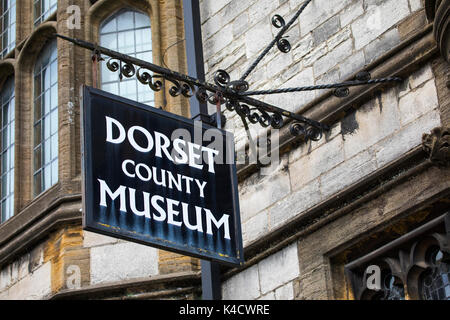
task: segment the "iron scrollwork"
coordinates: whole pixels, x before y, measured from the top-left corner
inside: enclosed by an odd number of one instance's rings
[[[291,50],[291,45],[285,34],[296,21],[312,0],[306,0],[287,23],[279,14],[274,15],[271,22],[275,28],[280,29],[275,37],[243,74],[239,80],[232,80],[229,74],[224,70],[218,70],[214,75],[214,84],[203,82],[199,80],[163,67],[78,39],[74,39],[58,34],[56,36],[97,53],[101,59],[101,54],[110,57],[105,66],[112,72],[119,72],[120,79],[136,76],[137,80],[155,92],[160,91],[169,83],[168,93],[173,97],[182,96],[188,98],[195,97],[200,101],[206,103],[225,105],[226,109],[238,113],[245,125],[247,120],[253,124],[257,124],[267,128],[279,129],[287,123],[286,118],[290,123],[290,131],[292,135],[302,137],[306,140],[319,140],[325,131],[330,130],[328,125],[255,99],[251,96],[298,92],[314,90],[331,89],[336,97],[345,98],[350,94],[349,88],[353,86],[367,85],[402,81],[402,79],[395,77],[379,79],[371,79],[369,72],[363,72],[357,75],[355,80],[341,83],[290,88],[286,88],[255,91],[249,91],[249,84],[245,80],[272,48],[276,45],[281,52],[286,53]]]
[[[115,72],[119,72],[119,78],[121,81],[124,77],[128,78],[132,78],[136,75],[137,80],[141,83],[145,85],[149,85],[150,89],[156,92],[161,90],[163,86],[163,82],[159,80],[154,81],[155,78],[159,78],[168,81],[172,84],[168,91],[171,96],[176,97],[181,94],[185,97],[190,98],[195,94],[195,89],[193,85],[187,82],[177,80],[168,76],[163,74],[157,75],[151,75],[150,71],[145,69],[141,67],[136,70],[136,69],[132,63],[119,59],[112,57],[106,62],[106,66],[110,71]]]

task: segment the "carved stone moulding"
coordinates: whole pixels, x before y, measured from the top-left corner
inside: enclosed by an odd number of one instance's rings
[[[434,21],[434,33],[435,37],[440,49],[442,55],[450,64],[450,1],[446,0],[425,0],[425,7],[427,16],[430,21]]]
[[[422,139],[422,145],[424,150],[429,156],[429,160],[433,163],[439,166],[450,166],[450,127],[437,127],[432,130],[430,134],[423,134]]]

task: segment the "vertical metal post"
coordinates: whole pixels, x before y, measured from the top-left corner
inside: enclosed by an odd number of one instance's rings
[[[202,260],[201,262],[202,276],[201,274],[202,282],[202,300],[221,300],[222,298],[221,292],[220,271],[220,264],[212,262],[206,260]]]
[[[197,0],[183,0],[184,19],[186,46],[186,50],[188,70],[188,75],[203,81],[205,80],[204,64],[203,55],[199,1]],[[205,300],[221,300],[220,265],[211,261],[201,260],[202,278],[202,298]],[[190,110],[192,119],[208,123],[210,123],[210,118],[208,114],[208,109],[206,103],[200,103],[195,96],[190,99]]]
[[[201,81],[205,81],[205,70],[203,57],[202,33],[200,15],[200,8],[198,0],[183,0],[184,22],[184,32],[186,40],[186,53],[188,69],[188,75]],[[191,119],[198,120],[203,122],[210,123],[210,119],[208,113],[208,107],[206,103],[201,103],[194,95],[190,100],[191,112]]]
[[[198,79],[201,81],[205,81],[205,77],[203,53],[202,43],[201,22],[199,4],[199,0],[183,0],[185,35],[185,41],[188,70],[188,75]],[[200,103],[195,96],[190,99],[190,107],[191,119],[198,120],[203,122],[210,123],[210,118],[208,114],[208,108],[206,103]]]

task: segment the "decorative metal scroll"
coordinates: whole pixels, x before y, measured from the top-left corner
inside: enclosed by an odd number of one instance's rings
[[[273,94],[279,94],[326,89],[332,89],[335,96],[340,98],[347,97],[350,92],[350,87],[383,83],[402,82],[402,78],[394,77],[379,79],[372,79],[369,72],[360,72],[353,81],[332,84],[256,91],[249,91],[249,84],[245,80],[275,44],[281,52],[286,53],[291,50],[291,45],[284,35],[312,0],[306,0],[290,21],[286,23],[281,15],[275,15],[272,19],[273,26],[280,29],[278,34],[249,67],[239,80],[232,81],[229,74],[224,70],[218,70],[214,76],[214,84],[208,83],[174,71],[79,39],[75,39],[57,34],[57,36],[84,48],[91,50],[101,59],[101,55],[109,56],[106,65],[111,72],[119,72],[120,79],[136,76],[139,82],[148,85],[150,89],[156,92],[162,90],[166,83],[170,83],[168,92],[173,98],[181,95],[187,98],[196,97],[199,101],[216,105],[219,102],[228,109],[237,113],[247,126],[246,122],[276,129],[283,127],[286,118],[292,121],[290,128],[291,134],[295,136],[303,136],[305,140],[319,140],[325,131],[329,130],[330,126],[253,98],[250,96]],[[216,98],[221,96],[220,101]]]

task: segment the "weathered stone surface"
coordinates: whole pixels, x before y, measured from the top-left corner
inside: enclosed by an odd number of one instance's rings
[[[301,27],[301,31],[302,35],[304,35],[315,29],[320,25],[339,12],[344,8],[352,1],[346,0],[335,2],[330,1],[326,0],[314,0],[305,10],[300,21]],[[291,7],[293,8],[304,2],[300,0],[295,0],[291,2]]]
[[[436,87],[434,80],[430,80],[421,87],[414,90],[399,100],[399,109],[401,113],[401,123],[405,125],[414,120],[418,118],[424,114],[438,107],[438,101]]]
[[[438,93],[439,109],[443,126],[450,127],[450,68],[450,64],[442,58],[439,57],[433,61],[432,66],[433,72],[436,77],[435,79]]]
[[[117,243],[119,239],[111,237],[92,232],[87,231],[83,231],[83,246],[86,247],[94,247],[109,244]]]
[[[419,0],[409,0],[410,5],[412,13],[413,12],[423,8],[423,1]]]
[[[11,285],[11,265],[7,265],[9,266],[5,266],[0,272],[0,291],[4,290]]]
[[[343,81],[349,77],[351,75],[355,74],[357,71],[362,69],[366,63],[364,52],[362,50],[358,52],[357,52],[343,61],[339,64],[339,81]]]
[[[290,194],[285,198],[279,201],[269,209],[270,225],[270,229],[272,230],[286,223],[291,219],[299,215],[307,209],[312,207],[322,199],[319,179],[316,179],[305,184],[298,184],[302,187],[300,189]],[[295,177],[292,177],[295,185]]]
[[[274,289],[283,285],[299,276],[299,268],[298,259],[297,244],[295,243],[265,259],[258,264],[261,288],[261,293],[264,294]]]
[[[357,182],[370,173],[375,171],[377,167],[375,156],[370,151],[365,151],[346,161],[320,177],[322,197],[326,198],[339,191],[344,189],[352,184]]]
[[[376,158],[378,166],[381,167],[398,158],[403,154],[420,145],[422,140],[422,133],[426,132],[439,125],[440,123],[439,111],[435,110],[424,115],[403,128],[394,134],[381,141],[372,147],[376,153]]]
[[[217,32],[214,36],[205,41],[204,40],[203,46],[204,54],[208,56],[212,56],[213,55],[217,52],[219,52],[232,42],[233,38],[232,27],[232,25],[228,24],[220,31],[222,32]]]
[[[274,300],[276,299],[275,294],[275,293],[276,292],[272,291],[270,292],[265,295],[264,295],[257,299],[258,300]]]
[[[323,173],[328,171],[340,163],[344,161],[345,157],[344,152],[344,141],[342,140],[342,136],[337,136],[332,140],[320,147],[312,151],[311,153],[304,156],[289,165],[289,172],[291,177],[292,189],[295,190],[304,186],[309,182],[319,176]]]
[[[51,264],[52,263],[48,262],[43,265],[12,286],[8,289],[8,293],[5,299],[12,300],[34,300],[43,299],[49,296],[52,292],[51,287]]]
[[[334,16],[326,22],[317,28],[312,31],[312,33],[314,40],[314,45],[318,45],[319,44],[325,42],[340,29],[340,21],[339,16]]]
[[[371,63],[374,60],[390,50],[400,43],[401,39],[400,40],[400,35],[397,29],[392,29],[381,36],[369,44],[364,48],[364,52],[367,64]]]
[[[372,5],[369,4],[368,11],[352,24],[352,30],[355,40],[355,49],[358,50],[362,48],[374,40],[398,22],[407,16],[410,12],[408,2],[407,0],[388,0],[381,3],[376,3]]]
[[[228,4],[229,4],[229,0],[218,0],[214,1],[202,0],[201,2],[200,9],[201,13],[202,21],[204,21],[215,15],[223,8]]]
[[[91,284],[104,283],[142,277],[149,277],[158,273],[158,251],[150,247],[128,242],[122,242],[114,245],[107,245],[91,248]]]
[[[347,25],[353,21],[358,17],[364,13],[363,2],[359,1],[355,1],[354,3],[349,6],[344,10],[342,12],[340,15],[341,21],[341,26],[343,27]]]
[[[437,91],[434,85],[434,75],[428,64],[409,78],[404,88],[399,85],[375,97],[363,106],[355,105],[356,111],[335,126],[332,135],[317,142],[306,142],[290,152],[288,160],[269,176],[253,175],[241,184],[241,202],[245,245],[251,243],[283,225],[308,209],[398,158],[420,144],[421,134],[428,131],[448,119],[445,81],[440,78]],[[287,34],[294,48],[287,56],[273,49],[248,78],[252,89],[280,88],[331,82],[342,80],[382,55],[422,27],[422,0],[347,0],[343,1],[313,0],[310,6]],[[294,289],[296,298],[319,298],[330,297],[331,280],[328,275],[328,262],[323,257],[336,246],[342,246],[394,217],[410,203],[417,204],[443,189],[436,181],[422,176],[411,185],[381,196],[386,203],[369,204],[329,224],[300,242],[300,262],[293,252],[284,257],[287,247],[224,282],[224,296],[231,298],[290,299]],[[19,257],[10,265],[2,266],[0,276],[0,298],[18,295],[34,298],[46,297],[51,287],[60,288],[64,279],[62,275],[69,263],[81,261],[88,264],[84,277],[93,271],[91,283],[100,283],[196,268],[195,261],[172,254],[159,255],[154,251],[113,239],[86,233],[80,248],[73,248],[72,236],[62,239],[65,244],[60,247],[58,238],[53,239],[52,248],[43,253],[43,248],[30,249],[30,254]],[[272,15],[279,12],[287,21],[305,0],[276,1],[202,0],[201,5],[207,72],[210,81],[216,69],[225,68],[232,76],[233,80],[239,78],[251,62],[272,39],[277,30],[269,24]],[[72,111],[67,108],[68,102],[76,102],[78,79],[91,79],[90,73],[85,74],[83,66],[85,55],[69,49],[69,43],[61,45],[60,73],[65,75],[60,84],[61,119],[60,146],[61,191],[56,198],[49,197],[40,207],[46,208],[61,195],[79,194],[79,123],[68,115],[73,111],[77,114],[77,103]],[[176,1],[161,1],[160,5],[164,10],[153,26],[162,26],[160,37],[154,37],[154,61],[161,66],[161,56],[165,49],[183,38],[181,12],[175,10]],[[22,190],[17,195],[18,209],[30,205],[31,157],[30,126],[23,125],[16,145],[23,158],[17,166]],[[260,97],[266,101],[294,112],[320,95],[322,91]],[[182,73],[184,66],[183,42],[167,51],[166,63]],[[19,106],[33,105],[29,80],[22,78],[18,82],[17,99]],[[168,96],[168,109],[187,115],[186,105]],[[236,140],[244,145],[247,138],[240,121],[235,121]],[[30,110],[21,108],[16,123],[32,123]],[[32,29],[27,23],[17,31],[18,43],[30,36]],[[18,13],[22,21],[31,21],[32,8],[26,3]],[[58,10],[58,30],[66,35],[64,8]],[[66,32],[84,39],[85,30]],[[18,68],[18,74],[32,70],[32,65]],[[446,172],[439,172],[436,177],[447,178]],[[137,260],[136,268],[128,263]],[[161,94],[157,104],[164,103]],[[436,70],[445,73],[441,65]]]
[[[337,247],[363,236],[368,237],[371,231],[381,224],[386,224],[397,216],[401,212],[418,205],[431,196],[437,194],[443,190],[447,190],[450,185],[450,170],[441,170],[434,168],[414,176],[401,184],[397,185],[387,193],[369,202],[365,203],[350,213],[352,214],[345,215],[332,223],[326,225],[316,232],[299,241],[300,272],[303,276],[318,267],[324,263],[324,254]],[[322,240],[327,238],[327,242]]]
[[[288,94],[284,94],[272,95],[264,96],[262,100],[268,103],[283,107],[284,109],[294,112],[304,105],[311,101],[316,97],[316,93],[313,90],[308,92],[300,92]],[[306,68],[296,74],[288,81],[283,84],[283,87],[297,87],[303,84],[308,83],[314,83],[313,68]]]
[[[338,46],[331,51],[326,55],[318,60],[314,64],[314,72],[315,76],[319,76],[332,68],[351,55],[353,50],[353,40],[349,39]]]
[[[356,131],[344,135],[344,142],[345,158],[348,159],[368,148],[377,142],[392,134],[401,127],[400,122],[401,115],[399,114],[397,93],[395,89],[390,89],[384,94],[378,95],[375,99],[370,101],[357,110],[354,117]]]
[[[330,299],[327,288],[329,285],[330,281],[329,277],[327,273],[327,265],[322,265],[310,272],[300,277],[299,282],[299,286],[296,293],[295,299],[304,300],[326,300]]]
[[[334,35],[326,38],[326,42],[329,50],[332,50],[345,41],[346,41],[352,37],[351,29],[350,27],[346,27],[340,30]]]
[[[428,20],[434,22],[434,35],[442,56],[447,62],[450,62],[450,26],[449,22],[450,12],[450,3],[447,1],[425,0],[426,13]]]
[[[409,82],[408,82],[411,89],[414,89],[420,86],[424,83],[433,78],[433,71],[430,65],[428,63],[427,65],[420,69],[414,73],[409,77]]]
[[[293,282],[290,282],[275,290],[275,299],[278,300],[293,300],[294,296]]]
[[[245,184],[241,186],[240,199],[241,218],[243,222],[245,222],[257,213],[263,210],[284,197],[289,194],[290,188],[289,173],[283,169],[283,164],[281,164],[279,169],[272,174],[259,179],[258,173],[254,177]]]
[[[242,224],[242,234],[244,246],[253,241],[263,236],[269,231],[269,226],[268,211],[264,210],[259,213]]]
[[[258,298],[260,295],[260,287],[258,267],[259,266],[255,265],[241,272],[235,276],[222,283],[222,298],[225,300],[250,300]]]

